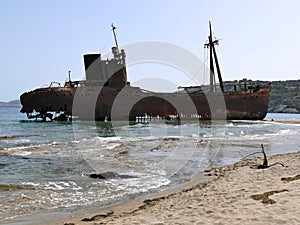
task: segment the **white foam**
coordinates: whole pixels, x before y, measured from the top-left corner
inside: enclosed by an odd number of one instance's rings
[[[108,149],[113,149],[117,147],[121,146],[121,143],[117,143],[113,144],[111,144],[104,146]]]
[[[76,190],[81,190],[82,188],[78,186],[77,185],[75,182],[59,181],[57,182],[47,182],[44,186],[45,189],[48,190],[67,190],[71,189]]]
[[[28,182],[22,182],[22,185],[25,185],[37,187],[40,186],[40,183]]]
[[[33,153],[28,151],[25,151],[21,152],[17,152],[13,155],[20,156],[27,156],[32,154]]]
[[[284,129],[286,130],[281,130],[280,129],[279,134],[287,134],[291,133],[291,130],[290,129]]]

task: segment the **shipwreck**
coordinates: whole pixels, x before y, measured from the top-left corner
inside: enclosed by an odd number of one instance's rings
[[[40,88],[24,93],[20,97],[22,107],[21,112],[27,114],[28,119],[39,119],[43,121],[50,120],[70,120],[76,118],[83,120],[95,120],[99,121],[118,120],[125,120],[134,121],[140,118],[149,119],[161,118],[165,119],[188,120],[210,120],[214,119],[243,120],[263,120],[267,113],[269,101],[269,97],[272,85],[259,83],[246,80],[234,82],[223,82],[215,47],[219,41],[213,39],[211,25],[210,23],[208,41],[204,46],[209,49],[209,53],[210,84],[198,86],[181,87],[178,91],[170,93],[161,93],[144,90],[138,87],[131,86],[127,79],[126,62],[126,57],[124,49],[119,49],[115,32],[116,27],[112,26],[112,30],[114,35],[116,45],[112,49],[113,58],[107,59],[103,59],[100,54],[87,54],[83,55],[86,79],[82,80],[73,81],[70,76],[63,86],[51,85],[45,88]],[[218,79],[218,83],[215,82],[215,75]]]

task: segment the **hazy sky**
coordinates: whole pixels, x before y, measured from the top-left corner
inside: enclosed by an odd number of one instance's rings
[[[207,38],[208,32],[208,20],[212,21],[215,36],[221,40],[218,50],[224,80],[234,80],[246,77],[253,80],[277,80],[300,79],[299,61],[300,43],[300,1],[296,0],[256,0],[248,1],[236,0],[216,1],[210,0],[178,1],[174,0],[170,1],[155,0],[147,1],[128,1],[50,0],[46,1],[36,0],[0,0],[0,60],[1,64],[0,101],[7,101],[19,98],[20,93],[48,84],[52,81],[64,82],[67,77],[67,71],[72,70],[72,79],[80,79],[84,77],[82,55],[86,53],[107,52],[114,43],[110,25],[114,23],[117,28],[118,41],[120,46],[136,42],[154,40],[175,44],[190,51],[204,61],[203,45]],[[134,73],[130,74],[130,69],[127,78],[132,81],[138,80],[139,74]],[[172,79],[172,74],[168,74],[165,69],[163,76],[167,79]],[[139,68],[141,77],[149,72]]]

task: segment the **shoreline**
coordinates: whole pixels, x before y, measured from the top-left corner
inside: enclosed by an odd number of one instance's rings
[[[290,182],[285,182],[281,180],[282,178],[295,177],[300,176],[300,152],[283,154],[268,157],[270,164],[280,162],[284,164],[284,168],[280,165],[275,165],[266,169],[251,169],[250,164],[261,164],[263,160],[259,158],[248,160],[244,160],[227,166],[217,167],[206,173],[206,175],[210,174],[214,177],[208,181],[190,183],[181,190],[159,197],[155,196],[145,199],[141,205],[134,205],[133,210],[124,206],[126,212],[121,212],[117,210],[112,214],[108,212],[102,212],[92,217],[85,217],[93,221],[82,221],[74,220],[64,224],[101,224],[172,224],[176,223],[185,224],[201,223],[206,224],[218,223],[227,224],[256,224],[261,223],[268,224],[276,224],[280,223],[295,224],[300,223],[298,216],[300,212],[299,206],[300,202],[299,180],[295,180]],[[251,196],[273,192],[277,192],[269,198],[276,202],[269,204],[265,204],[259,201],[252,199]]]
[[[276,123],[289,124],[300,124],[300,121],[287,121],[277,120],[279,121],[274,120],[269,122],[273,122]]]
[[[71,209],[63,210],[59,212],[59,209],[55,209],[30,215],[23,216],[11,219],[12,220],[2,221],[5,223],[0,223],[4,225],[37,225],[41,224],[48,225],[74,225],[72,224],[84,225],[95,224],[97,219],[90,219],[96,217],[102,217],[98,215],[109,215],[112,210],[114,215],[118,215],[130,213],[137,210],[143,205],[145,200],[156,199],[163,199],[167,196],[171,196],[175,194],[192,188],[200,184],[205,185],[216,177],[206,176],[204,172],[200,172],[194,180],[187,183],[182,186],[178,187],[172,187],[157,193],[152,193],[137,197],[137,198],[129,200],[125,200],[117,203],[111,203],[111,204],[98,207],[94,206],[84,206],[72,207]],[[86,221],[82,220],[86,219]]]
[[[43,224],[78,225],[105,224],[172,224],[176,223],[183,224],[213,224],[300,224],[300,220],[298,216],[300,212],[300,192],[299,188],[300,180],[300,151],[290,153],[268,156],[269,165],[276,163],[281,163],[285,166],[278,164],[265,169],[254,169],[249,167],[254,164],[262,164],[262,158],[256,158],[243,160],[233,164],[214,168],[203,173],[196,179],[177,189],[164,191],[160,193],[113,205],[97,208],[91,208],[87,207],[77,212],[71,213],[69,217],[47,221],[43,220]]]

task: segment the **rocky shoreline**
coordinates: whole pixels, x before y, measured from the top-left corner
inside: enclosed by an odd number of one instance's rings
[[[271,113],[284,113],[299,114],[300,112],[300,110],[299,109],[295,107],[291,107],[288,105],[278,104],[280,105],[277,105],[273,107],[270,107],[269,105],[268,112]]]

